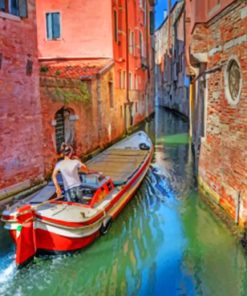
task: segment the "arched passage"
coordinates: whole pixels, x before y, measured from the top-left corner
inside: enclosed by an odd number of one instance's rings
[[[74,122],[75,114],[72,108],[64,108],[64,107],[62,108],[56,112],[55,116],[56,124],[55,129],[55,133],[56,149],[58,153],[59,151],[62,143],[73,145],[75,144],[75,131]]]

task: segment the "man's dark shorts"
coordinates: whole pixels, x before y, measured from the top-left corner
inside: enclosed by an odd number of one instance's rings
[[[65,197],[67,201],[76,202],[80,202],[82,199],[82,193],[80,189],[80,186],[78,186],[73,188],[72,188],[65,191]]]

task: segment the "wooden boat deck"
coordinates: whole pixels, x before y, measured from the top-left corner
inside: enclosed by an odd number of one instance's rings
[[[121,149],[111,148],[97,156],[93,159],[87,162],[87,166],[92,170],[98,171],[103,173],[103,175],[111,177],[113,181],[117,186],[126,182],[127,182],[140,166],[142,164],[148,153],[149,152],[144,150],[126,149]]]

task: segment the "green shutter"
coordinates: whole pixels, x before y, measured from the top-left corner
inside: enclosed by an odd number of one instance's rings
[[[28,5],[27,0],[19,0],[19,16],[23,18],[26,18],[28,15]]]

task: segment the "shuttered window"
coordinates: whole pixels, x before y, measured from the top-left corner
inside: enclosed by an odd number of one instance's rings
[[[50,40],[59,39],[61,34],[60,33],[60,13],[56,12],[52,13],[46,13],[46,23],[47,35],[47,39]]]
[[[0,0],[0,11],[24,18],[27,17],[27,10],[28,12],[27,5],[27,0]]]
[[[10,8],[10,13],[14,15],[19,16],[19,1],[17,0],[10,0],[10,5],[9,10]]]
[[[0,0],[0,11],[1,11],[5,12],[6,10],[5,0]]]

